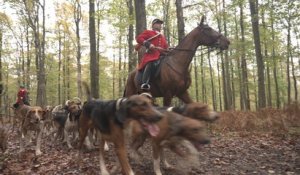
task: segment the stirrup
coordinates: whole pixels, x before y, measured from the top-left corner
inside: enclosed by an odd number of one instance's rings
[[[150,90],[150,85],[146,83],[144,83],[141,85],[141,89],[144,90]]]

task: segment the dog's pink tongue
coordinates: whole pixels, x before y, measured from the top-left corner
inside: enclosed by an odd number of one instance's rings
[[[159,133],[160,129],[159,128],[156,124],[147,124],[146,128],[147,128],[148,131],[152,137],[156,137]]]

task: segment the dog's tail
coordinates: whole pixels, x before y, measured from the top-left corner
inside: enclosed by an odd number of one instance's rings
[[[87,97],[87,101],[91,101],[92,99],[91,92],[89,87],[87,83],[88,82],[82,81],[82,84],[85,90]]]

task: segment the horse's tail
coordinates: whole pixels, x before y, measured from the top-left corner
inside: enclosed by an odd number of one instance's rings
[[[89,87],[87,83],[88,82],[82,81],[82,84],[85,90],[87,97],[87,101],[91,101],[92,99],[91,92]]]

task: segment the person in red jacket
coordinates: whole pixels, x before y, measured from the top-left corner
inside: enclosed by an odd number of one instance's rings
[[[160,32],[162,28],[163,21],[159,19],[154,19],[152,22],[152,30],[146,30],[139,34],[136,39],[137,43],[146,47],[146,52],[143,56],[138,68],[139,72],[144,70],[142,78],[142,82],[141,89],[144,90],[149,91],[150,89],[150,84],[149,84],[152,68],[157,60],[159,59],[161,55],[167,52],[168,52],[168,45],[166,39]]]
[[[17,95],[17,102],[19,105],[23,103],[23,104],[30,105],[29,102],[28,92],[24,85],[20,85],[20,88]]]

